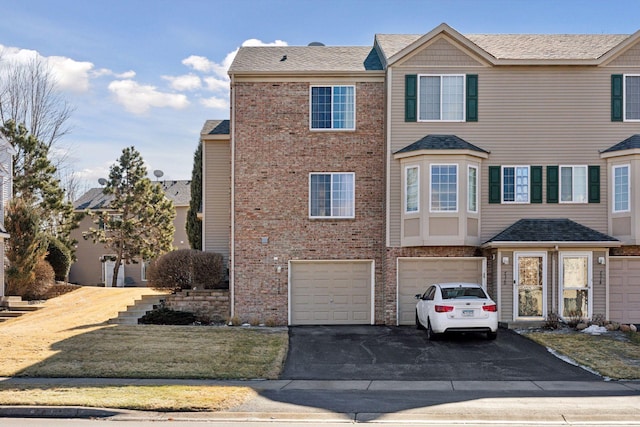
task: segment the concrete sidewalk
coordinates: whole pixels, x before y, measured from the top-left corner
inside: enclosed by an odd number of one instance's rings
[[[231,410],[220,412],[163,413],[100,408],[58,407],[0,407],[0,417],[59,418],[103,418],[113,420],[182,420],[243,421],[350,422],[400,422],[410,424],[430,422],[450,422],[561,423],[614,423],[622,425],[640,425],[640,381],[395,381],[373,380],[338,381],[277,380],[222,381],[218,380],[128,379],[87,378],[0,378],[0,383],[16,385],[34,385],[38,384],[71,386],[106,385],[198,385],[245,386],[256,390],[257,396]]]

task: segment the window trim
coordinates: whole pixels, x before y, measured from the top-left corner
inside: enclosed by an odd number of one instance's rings
[[[631,211],[631,165],[628,163],[624,163],[626,164],[613,165],[611,171],[611,177],[612,213],[626,213]],[[625,168],[627,169],[626,187],[627,195],[627,205],[626,209],[622,209],[620,210],[616,209],[616,170],[620,169]]]
[[[479,185],[478,185],[480,181],[479,176],[479,167],[476,165],[467,165],[467,212],[469,213],[478,214],[479,194]],[[471,186],[470,179],[471,175],[470,173],[471,169],[475,169],[475,183],[474,181],[475,189],[475,200],[473,201],[475,205],[475,210],[471,210]]]
[[[313,84],[309,86],[309,130],[315,132],[329,131],[333,132],[336,131],[340,132],[347,131],[355,131],[356,127],[356,85],[354,84]],[[349,87],[353,88],[353,127],[347,128],[335,128],[334,125],[334,87]],[[331,128],[313,128],[313,102],[312,95],[315,87],[327,88],[327,87],[331,88]]]
[[[147,271],[149,264],[150,266],[150,261],[148,260],[143,260],[141,263],[141,281],[143,282],[147,282],[148,280],[147,275]]]
[[[459,176],[459,164],[455,163],[431,163],[429,166],[429,212],[432,213],[451,214],[459,212],[459,195],[460,191]],[[433,170],[434,166],[451,166],[455,167],[456,186],[455,199],[455,210],[438,210],[434,209],[433,204],[432,190],[433,188]]]
[[[502,165],[501,168],[500,182],[501,194],[501,204],[531,204],[531,165]],[[520,168],[527,168],[527,201],[517,201],[517,192],[515,189],[516,184],[515,181],[516,175],[516,171]],[[509,201],[505,200],[504,175],[504,170],[507,168],[514,168],[514,201]]]
[[[467,89],[466,74],[444,74],[418,74],[417,77],[416,91],[417,95],[416,110],[416,118],[417,122],[465,122],[467,113],[466,109]],[[442,81],[443,81],[442,77],[462,77],[462,98],[461,102],[462,118],[453,120],[446,120],[442,119],[442,90],[440,94],[440,119],[421,119],[420,116],[421,93],[420,86],[420,81],[422,77],[440,77],[440,88],[442,89]]]
[[[558,258],[558,277],[559,285],[558,312],[561,318],[566,319],[564,315],[564,290],[587,290],[587,315],[582,317],[584,318],[591,319],[593,312],[593,296],[594,292],[593,287],[593,253],[584,251],[560,251]],[[564,258],[586,258],[587,274],[587,282],[586,287],[575,287],[565,286],[564,281]]]
[[[310,172],[308,180],[308,211],[309,219],[322,219],[326,220],[343,219],[355,219],[355,214],[356,193],[355,189],[356,185],[355,178],[355,172]],[[352,175],[353,188],[351,190],[351,198],[352,202],[351,211],[351,215],[343,216],[333,216],[333,177],[339,175]],[[331,215],[325,216],[312,216],[312,181],[311,177],[315,175],[331,175],[330,187],[331,185],[330,194],[330,201],[331,205],[330,207]]]
[[[404,171],[404,203],[403,201],[404,209],[404,213],[408,215],[416,214],[420,213],[420,193],[421,189],[420,182],[420,165],[406,165]],[[416,185],[417,187],[416,206],[416,210],[408,211],[408,169],[416,169],[417,177],[417,181]]]
[[[627,77],[635,77],[640,78],[640,74],[623,74],[623,78],[622,91],[623,95],[622,99],[623,99],[622,105],[623,111],[622,117],[624,122],[640,122],[640,117],[633,119],[627,119],[627,91],[626,87]]]
[[[558,165],[558,202],[561,204],[587,204],[589,200],[589,176],[588,165]],[[563,168],[571,168],[572,172],[572,176],[571,180],[572,184],[572,199],[575,199],[575,195],[574,190],[575,175],[573,171],[577,168],[584,168],[584,181],[585,197],[584,201],[579,201],[571,200],[569,201],[563,200],[562,185],[563,184],[562,171]]]

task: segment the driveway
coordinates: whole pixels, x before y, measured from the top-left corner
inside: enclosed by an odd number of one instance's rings
[[[486,341],[483,335],[455,335],[433,342],[427,340],[425,332],[411,327],[367,326],[301,326],[289,328],[289,351],[281,379],[333,380],[411,380],[432,381],[437,380],[470,381],[594,381],[602,378],[562,361],[551,354],[543,347],[510,330],[500,329],[496,341]]]

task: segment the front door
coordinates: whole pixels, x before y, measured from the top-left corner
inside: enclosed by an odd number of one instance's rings
[[[107,259],[103,263],[103,279],[106,287],[111,287],[113,279],[113,270],[116,262],[107,257],[106,255]],[[124,265],[121,265],[118,272],[117,287],[124,287]]]
[[[544,319],[546,312],[546,252],[531,252],[527,253],[515,253],[514,272],[514,307],[515,319]]]
[[[560,278],[561,294],[559,311],[564,319],[572,318],[581,319],[590,319],[592,316],[592,300],[591,296],[592,280],[592,258],[591,253],[587,252],[562,252],[560,255]]]

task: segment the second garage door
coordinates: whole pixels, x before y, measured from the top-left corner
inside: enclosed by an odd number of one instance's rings
[[[373,281],[372,277],[373,261],[292,261],[290,268],[290,325],[354,324],[372,324],[372,297]]]
[[[610,284],[609,288],[610,310],[609,314],[610,320],[623,323],[640,323],[640,257],[610,257],[609,268],[609,278]]]
[[[428,286],[435,283],[456,282],[468,282],[486,285],[484,281],[485,258],[479,257],[449,257],[445,258],[398,258],[398,324],[403,325],[410,325],[415,324],[415,312],[416,302],[415,295],[424,293]]]

